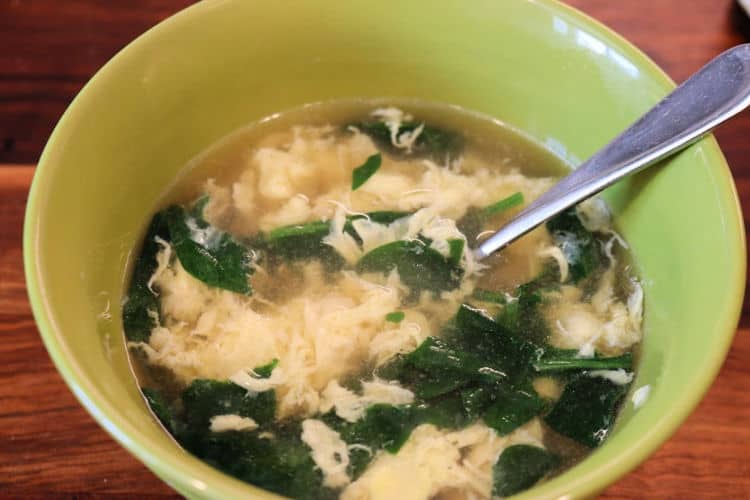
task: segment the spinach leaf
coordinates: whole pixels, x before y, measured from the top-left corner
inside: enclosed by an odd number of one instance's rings
[[[330,231],[330,222],[317,221],[300,225],[286,226],[274,229],[264,236],[261,241],[265,250],[265,254],[270,262],[302,260],[316,258],[320,260],[329,271],[336,270],[344,266],[344,260],[332,247],[322,242]]]
[[[358,262],[356,268],[357,272],[375,272],[388,273],[394,268],[398,270],[401,281],[415,293],[426,290],[436,293],[440,291],[454,289],[459,285],[463,271],[452,263],[441,254],[421,241],[408,240],[399,240],[378,247],[365,254]]]
[[[493,204],[483,208],[470,207],[462,218],[457,221],[457,227],[461,233],[465,235],[467,241],[471,248],[476,243],[478,235],[481,233],[486,221],[493,216],[502,212],[523,204],[524,198],[522,192],[517,192]]]
[[[347,470],[348,475],[355,481],[360,476],[364,473],[367,467],[372,461],[374,457],[375,451],[372,451],[368,448],[355,447],[349,450],[349,466]]]
[[[531,361],[538,357],[537,348],[524,340],[513,336],[500,325],[487,316],[481,311],[466,304],[462,304],[453,320],[444,329],[443,338],[428,337],[416,350],[404,356],[395,358],[391,363],[379,369],[378,373],[385,373],[396,378],[404,377],[403,373],[411,366],[423,370],[435,369],[450,370],[463,374],[462,379],[470,378],[492,382],[530,373]]]
[[[498,400],[499,391],[498,387],[484,385],[482,386],[473,386],[460,391],[460,395],[462,402],[462,406],[467,417],[473,420],[480,419],[486,410]]]
[[[543,302],[542,290],[551,286],[548,277],[553,273],[546,271],[533,280],[517,287],[515,294],[515,300],[508,302],[496,318],[497,323],[517,337],[522,337],[538,345],[543,345],[549,337],[549,330],[545,317],[539,309]]]
[[[539,414],[544,408],[544,401],[531,389],[514,389],[498,384],[470,388],[462,391],[461,396],[465,413],[472,419],[482,418],[486,424],[494,429],[501,435],[505,435],[520,427]]]
[[[340,268],[344,265],[344,261],[332,247],[322,242],[329,233],[331,225],[330,221],[316,221],[308,223],[279,227],[270,231],[261,238],[261,242],[270,259],[298,260],[312,258],[319,258],[329,270],[335,270]],[[359,238],[352,224],[353,221],[367,217],[372,221],[381,224],[388,224],[411,214],[407,212],[389,211],[377,211],[362,215],[348,216],[343,230],[359,241]]]
[[[150,409],[166,429],[172,434],[177,434],[179,427],[179,423],[176,419],[169,403],[159,390],[144,387],[141,390],[147,402]]]
[[[556,372],[570,370],[609,370],[620,369],[631,370],[633,362],[631,353],[627,353],[620,356],[612,357],[601,357],[597,354],[592,358],[584,358],[578,357],[578,350],[547,349],[542,357],[533,363],[534,367],[537,372]]]
[[[154,316],[159,314],[159,301],[149,288],[148,283],[157,267],[156,255],[161,248],[154,238],[158,237],[166,241],[170,238],[162,213],[157,213],[152,219],[143,241],[142,249],[135,263],[131,280],[128,290],[127,299],[123,306],[122,314],[124,331],[128,340],[134,342],[148,342],[152,330],[156,325]]]
[[[546,224],[554,242],[561,250],[568,262],[571,281],[576,283],[590,275],[601,265],[602,257],[601,250],[597,240],[592,233],[585,229],[577,215],[575,206],[561,213],[549,220]]]
[[[397,211],[375,211],[367,213],[366,216],[373,222],[387,225],[392,223],[401,218],[411,215],[411,212]],[[347,225],[345,225],[345,231],[354,230],[351,227],[351,221],[364,218],[362,215],[355,215],[348,217]]]
[[[469,424],[464,415],[460,397],[456,395],[437,399],[433,401],[402,405],[375,404],[367,408],[363,417],[353,423],[346,422],[331,414],[324,415],[323,421],[332,428],[340,433],[342,439],[349,445],[354,444],[363,445],[369,448],[374,452],[383,449],[391,453],[396,453],[408,439],[414,429],[420,425],[428,423],[443,428],[457,428]],[[357,459],[363,461],[364,457]]]
[[[428,399],[449,393],[463,386],[472,380],[472,377],[467,374],[457,373],[447,369],[439,371],[422,373],[415,374],[410,385],[418,397]]]
[[[173,247],[182,265],[189,274],[209,285],[244,294],[251,294],[251,289],[248,279],[253,270],[250,266],[252,251],[234,241],[230,235],[207,224],[201,219],[197,219],[187,214],[184,208],[174,205],[164,211],[164,215],[169,231]]]
[[[473,291],[472,298],[473,298],[479,301],[484,302],[500,304],[507,304],[507,298],[505,294],[501,292],[488,290],[478,288]]]
[[[314,221],[307,223],[284,226],[271,230],[265,235],[264,240],[268,243],[276,243],[287,238],[302,237],[310,238],[312,240],[321,240],[329,234],[331,225],[330,221]],[[351,223],[355,220],[367,218],[374,222],[381,224],[389,224],[401,218],[411,215],[411,212],[391,211],[375,211],[362,215],[360,214],[348,216],[344,228],[344,230],[353,236],[357,236]]]
[[[405,357],[395,359],[388,364],[376,370],[376,375],[386,380],[397,380],[402,385],[407,387],[419,397],[425,399],[434,398],[449,393],[473,380],[472,373],[461,373],[449,368],[437,368],[431,371],[423,371],[413,366]]]
[[[425,339],[415,350],[405,355],[406,361],[412,366],[423,371],[430,372],[448,370],[458,373],[470,376],[474,376],[482,366],[482,362],[470,353],[460,351],[454,348],[446,342],[436,337],[430,336]]]
[[[457,267],[460,265],[461,259],[463,255],[465,243],[464,239],[450,239],[447,241],[449,246],[449,251],[448,262],[452,265]]]
[[[306,237],[317,240],[324,238],[330,231],[330,223],[326,221],[315,221],[309,223],[279,227],[269,231],[265,237],[266,242],[273,243],[287,238],[302,237]]]
[[[418,403],[414,406],[417,420],[419,424],[426,423],[432,424],[440,428],[455,429],[464,427],[471,423],[465,412],[460,393],[456,392],[425,402]]]
[[[457,409],[455,413],[462,419],[482,419],[501,434],[508,434],[545,410],[545,403],[531,387],[531,379],[534,374],[532,362],[538,358],[540,351],[536,346],[512,335],[497,323],[480,312],[463,304],[456,315],[452,331],[446,340],[429,337],[410,353],[398,357],[376,371],[379,377],[398,380],[414,391],[416,395],[430,405],[441,399],[451,400]]]
[[[259,438],[257,433],[234,431],[207,434],[201,442],[190,451],[233,476],[267,490],[286,496],[300,499],[319,500],[334,500],[338,495],[332,490],[323,486],[323,475],[312,459],[308,447],[302,442],[300,425],[296,423],[279,428],[272,439]]]
[[[494,487],[493,494],[503,497],[513,495],[530,488],[559,464],[559,458],[542,448],[529,445],[515,445],[507,448],[503,451],[493,469],[493,477]]]
[[[545,406],[544,401],[532,390],[527,391],[521,390],[516,390],[512,391],[498,391],[496,401],[489,406],[485,411],[483,419],[486,424],[496,430],[500,435],[504,435],[508,434],[529,421],[541,412]]]
[[[529,342],[518,336],[512,334],[509,330],[485,315],[480,311],[464,304],[459,309],[455,321],[455,329],[452,335],[463,348],[479,357],[483,364],[507,375],[514,384],[527,381],[531,373],[531,361],[538,356],[538,348]]]
[[[233,414],[251,418],[261,425],[273,422],[276,403],[274,390],[257,393],[250,392],[232,382],[204,379],[195,379],[182,393],[185,420],[191,429],[198,431],[208,429],[211,418],[218,415]]]
[[[253,371],[259,378],[269,378],[274,370],[278,365],[279,361],[276,357],[272,361],[264,365],[255,368]]]
[[[403,149],[394,147],[391,140],[391,132],[386,124],[379,121],[373,122],[363,122],[352,124],[362,132],[371,137],[380,149],[394,155],[399,155],[419,157],[430,157],[439,162],[445,162],[448,157],[455,156],[459,154],[463,147],[463,138],[458,134],[425,124],[420,134],[414,142],[410,153]],[[418,122],[405,122],[400,125],[396,135],[400,136],[404,133],[411,133],[422,124]]]
[[[521,192],[517,192],[493,204],[481,209],[479,213],[482,218],[487,218],[523,204],[524,200],[524,196]]]
[[[583,373],[568,382],[560,398],[545,419],[546,423],[555,431],[573,439],[591,448],[598,446],[604,439],[615,419],[618,406],[628,389],[628,385],[617,385],[608,380]]]
[[[470,352],[464,351],[436,337],[429,337],[422,342],[418,348],[405,356],[404,361],[412,371],[402,370],[402,377],[407,384],[412,386],[419,397],[429,399],[448,393],[473,381],[481,381],[490,383],[505,380],[506,374],[485,365],[482,359]]]
[[[367,408],[363,417],[354,423],[340,426],[338,430],[343,440],[349,444],[361,444],[367,446],[373,450],[384,449],[392,453],[396,453],[406,441],[412,431],[418,424],[414,405],[401,405],[397,406],[385,404],[376,404]]]
[[[348,216],[344,227],[344,231],[351,235],[357,242],[361,244],[361,239],[355,229],[353,223],[354,221],[367,218],[374,223],[385,225],[389,225],[399,219],[412,215],[410,212],[392,211],[375,211],[362,215],[360,214]]]
[[[507,386],[508,375],[492,367],[493,359],[488,363],[474,353],[461,350],[442,340],[429,336],[416,350],[396,360],[379,372],[379,376],[389,375],[399,379],[406,385],[412,388],[417,396],[433,404],[436,397],[454,398],[456,414],[463,417],[464,414],[475,419],[483,417],[486,423],[502,434],[508,433],[537,415],[544,407],[543,401],[530,389],[524,387],[514,388]],[[459,394],[453,392],[464,387]]]
[[[351,186],[352,192],[360,187],[373,175],[374,175],[381,166],[382,158],[380,153],[376,153],[376,154],[369,156],[365,162],[360,166],[354,169],[352,176],[352,182]]]
[[[397,311],[386,314],[385,319],[386,321],[394,323],[400,323],[405,317],[405,313],[402,311]]]

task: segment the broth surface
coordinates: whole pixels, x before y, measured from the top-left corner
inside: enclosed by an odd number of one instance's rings
[[[567,169],[558,158],[502,123],[453,107],[410,101],[349,100],[311,105],[271,117],[232,134],[192,162],[166,195],[150,227],[128,291],[123,320],[136,376],[155,415],[183,447],[232,475],[283,495],[313,498],[486,498],[514,494],[570,467],[604,440],[632,378],[636,351],[641,337],[642,290],[626,266],[625,241],[614,231],[605,202],[595,198],[559,216],[483,262],[475,262],[470,249],[552,185]]]

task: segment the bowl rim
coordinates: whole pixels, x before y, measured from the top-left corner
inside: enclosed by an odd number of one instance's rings
[[[193,16],[197,16],[227,0],[209,0],[189,6],[155,25],[122,48],[85,84],[68,107],[55,127],[39,159],[28,196],[23,232],[23,255],[28,297],[43,342],[58,371],[79,402],[112,437],[172,487],[185,494],[203,497],[231,497],[245,495],[254,490],[257,497],[280,498],[276,495],[228,476],[191,456],[177,464],[173,452],[161,449],[151,449],[141,431],[123,416],[90,384],[69,352],[63,335],[49,311],[37,248],[42,193],[49,185],[49,173],[56,168],[53,158],[59,145],[61,132],[77,113],[77,104],[112,70],[131,47],[146,44],[159,33]],[[745,287],[746,251],[745,230],[738,196],[731,172],[715,139],[711,134],[692,147],[703,147],[706,163],[712,166],[720,183],[721,199],[726,201],[728,234],[737,236],[733,244],[738,271],[727,286],[728,314],[721,318],[715,329],[723,334],[715,340],[712,354],[705,362],[706,371],[691,393],[672,408],[669,416],[661,419],[631,447],[597,471],[579,477],[574,482],[553,480],[530,492],[547,497],[583,497],[595,494],[622,477],[641,463],[672,436],[702,399],[717,375],[733,340],[741,311]],[[595,33],[617,48],[650,76],[666,93],[676,86],[670,77],[643,52],[616,32],[590,16],[558,0],[529,0],[546,10],[565,17]]]

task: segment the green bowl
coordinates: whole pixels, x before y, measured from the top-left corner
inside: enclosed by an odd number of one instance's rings
[[[253,120],[309,102],[352,96],[399,96],[446,102],[489,114],[525,132],[576,166],[674,87],[668,77],[641,52],[602,25],[553,0],[513,0],[374,2],[369,0],[293,2],[218,0],[199,3],[158,25],[123,50],[89,82],[60,120],[41,157],[29,198],[24,237],[26,274],[32,307],[48,351],[70,388],[95,419],[118,441],[179,492],[195,498],[273,498],[270,494],[225,475],[179,449],[149,415],[128,367],[120,316],[128,262],[157,200],[188,161],[224,135]],[[745,275],[745,252],[742,220],[731,175],[714,138],[707,138],[666,163],[618,185],[606,193],[645,283],[645,337],[642,362],[634,387],[651,385],[650,398],[638,411],[629,401],[608,442],[572,470],[520,496],[525,498],[580,497],[595,494],[639,464],[672,434],[699,401],[715,377],[730,344],[740,311]]]

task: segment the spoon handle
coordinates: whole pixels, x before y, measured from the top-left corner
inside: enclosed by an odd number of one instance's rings
[[[750,44],[743,44],[726,51],[711,61],[652,108],[632,125],[567,176],[529,205],[506,225],[485,241],[475,251],[475,257],[480,260],[500,249],[562,211],[597,193],[626,176],[641,170],[688,146],[720,124],[750,105]]]

